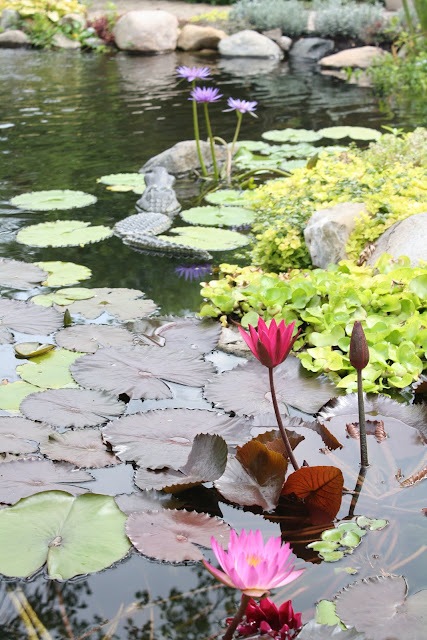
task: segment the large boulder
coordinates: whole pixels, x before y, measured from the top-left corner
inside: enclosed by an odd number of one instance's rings
[[[16,29],[9,29],[0,34],[0,47],[13,48],[25,46],[30,44],[30,40],[26,33],[20,30]]]
[[[427,261],[427,210],[426,212],[415,214],[401,221],[397,222],[384,232],[376,242],[376,247],[366,263],[370,266],[374,266],[379,257],[385,252],[396,258],[404,255],[410,257],[412,267],[418,266],[419,260]]]
[[[360,47],[343,50],[335,54],[325,57],[320,60],[321,67],[337,68],[339,69],[347,67],[365,69],[371,66],[373,59],[388,54],[384,50],[373,46],[363,46],[365,47]]]
[[[206,49],[217,49],[219,41],[228,36],[224,31],[210,27],[206,27],[190,24],[186,24],[182,29],[178,37],[177,46],[179,48],[186,51]]]
[[[296,58],[313,61],[318,61],[334,49],[334,43],[332,40],[314,37],[310,38],[303,38],[294,43],[293,47],[290,51],[290,55],[292,58]]]
[[[277,28],[262,32],[262,34],[272,40],[285,52],[289,51],[292,45],[292,40],[290,37],[282,35],[282,32],[280,28]]]
[[[193,140],[186,140],[178,143],[161,153],[149,159],[139,171],[145,173],[153,169],[158,166],[164,167],[168,173],[177,176],[181,176],[192,172],[196,170],[200,172],[201,169],[197,152],[196,142]],[[207,169],[210,171],[213,165],[209,142],[200,141],[202,157]],[[222,147],[216,146],[215,149],[217,161],[220,163],[226,159],[226,150]]]
[[[81,48],[81,43],[77,40],[75,40],[66,36],[60,31],[53,36],[52,43],[54,47],[61,49],[66,49],[73,50]]]
[[[20,15],[18,11],[11,9],[5,9],[1,12],[0,25],[0,30],[3,31],[13,28],[17,27],[19,23],[20,19]]]
[[[157,11],[130,11],[121,16],[114,27],[113,33],[117,47],[122,50],[146,53],[156,53],[175,50],[177,42],[178,30],[178,20],[175,16],[165,11],[159,10]]]
[[[246,57],[263,58],[282,59],[284,55],[279,46],[269,38],[253,30],[245,30],[236,33],[221,40],[218,46],[219,51],[222,56],[231,57]]]
[[[348,239],[355,227],[356,218],[363,212],[367,212],[364,204],[347,202],[335,206],[317,211],[310,218],[304,231],[305,242],[310,253],[313,265],[322,268],[326,268],[329,263],[336,263],[347,258],[345,247]]]

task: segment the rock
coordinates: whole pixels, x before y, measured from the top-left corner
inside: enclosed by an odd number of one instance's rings
[[[374,266],[376,261],[383,253],[387,253],[391,255],[395,258],[402,256],[406,256],[410,258],[412,267],[417,266],[419,260],[427,260],[427,210],[426,212],[415,214],[401,221],[397,222],[384,232],[376,242],[376,246],[375,250],[369,258],[367,262],[368,266]]]
[[[16,27],[18,25],[20,18],[19,12],[15,10],[9,9],[4,9],[1,14],[0,23],[0,30],[3,31]]]
[[[374,58],[377,57],[387,55],[387,52],[377,47],[371,46],[366,46],[349,49],[346,49],[335,54],[323,58],[319,61],[321,66],[340,69],[344,67],[348,67],[366,69],[371,65]]]
[[[295,42],[290,52],[291,57],[315,61],[319,60],[334,49],[334,41],[327,39],[314,37],[312,38],[303,38]]]
[[[198,158],[196,144],[194,140],[188,140],[177,143],[172,147],[157,155],[148,160],[140,170],[141,173],[145,173],[154,169],[154,167],[161,166],[165,168],[167,172],[176,176],[181,176],[196,170],[200,171],[201,169]],[[202,156],[208,170],[212,170],[212,160],[209,143],[204,141],[200,141]],[[224,161],[226,157],[226,150],[216,145],[215,149],[218,162]]]
[[[356,85],[360,87],[372,87],[373,84],[370,78],[365,71],[358,70],[358,73],[354,73],[350,76],[345,72],[332,69],[325,69],[327,68],[321,70],[321,74],[325,76],[329,76],[337,78],[346,82],[346,83]]]
[[[223,39],[219,42],[218,49],[221,55],[228,57],[249,57],[262,58],[283,59],[283,52],[278,45],[267,37],[253,30],[245,30],[236,33]]]
[[[145,53],[156,53],[175,50],[177,42],[177,36],[178,20],[175,16],[165,11],[159,10],[157,11],[130,11],[121,16],[114,27],[113,33],[117,47],[122,50],[131,51],[137,51]]]
[[[251,351],[241,336],[237,328],[238,327],[222,327],[218,343],[218,348],[223,351],[239,357],[249,358]]]
[[[25,46],[30,44],[30,40],[26,33],[20,30],[16,29],[9,29],[0,34],[0,47],[12,48]]]
[[[90,36],[90,37],[84,39],[84,46],[93,49],[97,49],[97,48],[105,45],[105,42],[100,38],[96,36]]]
[[[60,26],[66,25],[70,25],[72,26],[77,25],[79,29],[83,29],[86,27],[87,23],[85,16],[82,14],[74,13],[70,13],[72,14],[67,14],[62,17],[59,22]]]
[[[275,42],[283,51],[288,52],[292,45],[292,39],[287,36],[283,36],[280,28],[275,28],[277,29],[273,29],[266,31],[262,32],[262,35],[269,38]]]
[[[282,30],[279,28],[276,28],[265,31],[262,32],[262,35],[269,38],[275,42],[282,36]]]
[[[75,39],[69,38],[62,33],[58,32],[53,36],[52,43],[55,47],[62,49],[67,49],[71,50],[80,49],[81,45],[80,41]]]
[[[284,51],[287,52],[291,49],[293,42],[291,38],[287,36],[281,36],[277,41],[278,46]]]
[[[305,242],[310,253],[313,265],[322,268],[326,268],[329,263],[336,263],[347,258],[345,247],[348,239],[355,226],[355,220],[360,213],[366,212],[366,206],[362,203],[355,203],[347,202],[332,207],[317,211],[310,218],[304,231]]]
[[[186,24],[182,29],[178,37],[177,47],[186,51],[194,50],[209,49],[217,49],[219,41],[228,36],[224,31],[210,27],[206,27],[190,24]]]

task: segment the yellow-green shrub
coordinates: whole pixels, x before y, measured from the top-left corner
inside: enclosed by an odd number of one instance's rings
[[[52,22],[56,22],[65,15],[70,14],[82,14],[86,13],[86,6],[82,4],[77,0],[0,0],[0,12],[5,9],[17,10],[22,18],[32,17],[36,14],[41,14],[49,18]]]

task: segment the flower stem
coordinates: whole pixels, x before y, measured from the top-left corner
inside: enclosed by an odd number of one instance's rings
[[[237,123],[235,133],[232,141],[231,150],[231,157],[233,157],[234,151],[235,146],[238,138],[242,121],[243,116],[241,115],[243,114],[238,111],[236,111],[237,119]]]
[[[208,102],[203,102],[207,129],[210,143],[212,157],[214,172],[215,180],[219,180],[218,170],[216,161],[215,150],[215,146],[212,134],[208,110]]]
[[[243,617],[250,599],[249,595],[242,594],[241,602],[239,608],[234,617],[232,621],[223,637],[223,640],[231,640],[236,629]]]
[[[193,118],[193,123],[197,152],[202,172],[203,176],[208,176],[207,171],[203,159],[200,146],[200,138],[198,121],[197,108],[197,104],[196,100],[192,100]],[[195,86],[195,81],[193,81],[192,85],[194,90]]]
[[[361,466],[364,467],[368,466],[368,455],[366,433],[366,428],[365,415],[363,393],[362,369],[357,369],[357,382],[358,404],[359,419],[360,441],[361,462]]]
[[[279,412],[275,390],[273,376],[273,368],[269,366],[269,377],[270,387],[274,409],[278,425],[286,450],[288,456],[295,470],[299,470],[299,466],[296,460],[294,455]]]

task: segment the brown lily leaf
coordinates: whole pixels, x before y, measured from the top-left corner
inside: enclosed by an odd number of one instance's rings
[[[385,440],[387,437],[384,426],[384,420],[366,420],[366,435],[374,435],[376,439],[379,443]],[[347,423],[346,428],[348,435],[352,438],[358,440],[360,439],[360,432],[358,423]]]
[[[221,330],[221,326],[206,319],[202,320],[194,318],[172,317],[164,317],[138,320],[130,324],[131,329],[136,335],[135,344],[150,345],[155,344],[161,347],[165,346],[169,349],[176,350],[185,350],[194,355],[207,353],[216,348]]]
[[[115,497],[115,501],[120,510],[127,515],[136,512],[140,512],[153,511],[165,509],[177,509],[185,505],[183,502],[173,496],[164,494],[163,492],[154,490],[144,490],[129,494],[121,494]]]
[[[65,328],[56,334],[55,339],[58,346],[65,348],[69,350],[87,353],[95,353],[99,348],[120,347],[130,347],[133,343],[133,335],[123,327],[111,325],[89,324],[84,325],[77,325]]]
[[[0,285],[21,290],[26,290],[34,288],[35,285],[40,284],[46,279],[48,273],[36,265],[31,263],[5,258],[0,258]]]
[[[173,562],[198,561],[203,560],[203,555],[197,544],[210,549],[212,535],[224,548],[228,544],[230,528],[226,523],[218,518],[209,516],[205,514],[183,510],[165,510],[136,513],[132,513],[129,517],[126,524],[126,533],[133,544],[139,552],[149,557],[164,561]]]
[[[258,435],[254,440],[262,443],[270,450],[281,454],[287,460],[287,452],[279,430],[273,430]],[[285,429],[287,435],[290,443],[291,449],[294,450],[298,444],[304,440],[304,436],[299,434],[295,431],[290,431]]]
[[[341,505],[344,480],[341,470],[332,466],[316,466],[314,467],[303,467],[289,475],[282,490],[282,495],[288,495],[293,494],[299,498],[304,499],[309,511],[312,516],[316,513],[316,521],[319,516],[318,510],[328,515],[328,520],[333,519],[338,512]],[[312,524],[316,524],[314,520]]]
[[[26,454],[38,451],[38,444],[47,440],[49,435],[53,433],[52,429],[46,425],[38,424],[32,421],[22,417],[1,417],[0,418],[0,452],[18,454]]]
[[[123,288],[92,288],[90,292],[94,295],[88,299],[75,301],[67,306],[71,314],[79,314],[88,319],[95,319],[105,312],[112,316],[116,317],[121,321],[127,321],[149,315],[156,310],[157,306],[152,300],[143,298],[145,294],[139,290]],[[63,311],[64,306],[60,307]]]
[[[48,441],[40,445],[40,451],[47,457],[52,460],[69,462],[81,468],[99,468],[118,464],[121,462],[115,455],[108,451],[102,441],[101,432],[97,429],[86,429],[84,430],[68,431],[62,434],[56,433],[50,436]]]
[[[47,335],[60,328],[63,322],[63,315],[52,309],[39,306],[29,303],[23,301],[0,298],[0,324],[13,330],[34,335]]]
[[[399,480],[401,486],[403,487],[407,487],[412,486],[417,483],[427,478],[427,465],[418,472],[413,474],[409,477],[402,481]]]
[[[225,471],[222,477],[214,483],[217,490],[228,500],[244,506],[258,505],[262,507],[264,511],[271,511],[277,506],[287,469],[287,460],[279,453],[269,450],[265,444],[253,439],[238,450],[237,456],[229,458]]]

